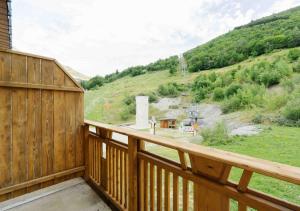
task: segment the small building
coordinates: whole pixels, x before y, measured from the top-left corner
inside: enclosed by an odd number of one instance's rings
[[[164,118],[160,119],[160,128],[176,128],[176,119],[174,118]]]

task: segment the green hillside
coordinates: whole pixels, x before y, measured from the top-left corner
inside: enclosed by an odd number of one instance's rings
[[[275,49],[295,47],[300,45],[300,6],[292,9],[257,20],[243,26],[237,27],[233,30],[206,43],[184,53],[184,56],[187,61],[189,70],[193,72],[231,65],[244,60],[250,57],[254,57],[266,53],[270,52]]]
[[[206,70],[214,68],[219,68],[235,64],[249,58],[254,57],[271,52],[275,49],[279,49],[290,48],[300,46],[300,7],[295,7],[295,8],[276,14],[253,21],[243,26],[237,27],[233,30],[206,43],[188,51],[183,54],[186,60],[188,69],[191,72],[197,72],[202,70]],[[147,65],[142,65],[130,67],[122,71],[117,71],[107,75],[105,77],[97,76],[88,81],[83,81],[82,86],[86,89],[95,89],[106,84],[127,76],[134,77],[151,72],[167,70],[173,75],[179,68],[178,56],[172,56],[165,59],[161,59]]]
[[[174,83],[184,87],[184,92],[188,95],[181,97],[188,103],[195,102],[208,101],[228,106],[231,102],[235,103],[236,99],[234,94],[227,97],[222,96],[222,99],[215,99],[215,90],[222,89],[221,92],[225,92],[232,85],[237,84],[243,86],[246,93],[248,86],[260,87],[262,91],[259,96],[260,102],[255,98],[251,99],[255,102],[249,101],[247,105],[242,101],[243,105],[237,108],[233,108],[227,112],[232,112],[236,110],[243,110],[254,113],[254,110],[268,110],[275,113],[288,102],[288,98],[283,96],[292,96],[292,93],[297,92],[297,88],[299,81],[299,73],[292,71],[294,65],[300,62],[292,61],[288,58],[289,52],[294,51],[286,49],[252,58],[231,66],[212,70],[193,73],[187,73],[184,77],[181,73],[171,74],[166,71],[160,71],[148,73],[134,77],[127,76],[123,78],[104,85],[95,90],[86,92],[85,97],[85,114],[86,118],[99,121],[113,124],[132,121],[134,118],[134,112],[128,114],[128,118],[122,118],[122,114],[126,109],[130,109],[124,101],[132,96],[140,94],[154,95],[158,98],[165,97],[159,92],[161,87]],[[270,75],[265,74],[264,77],[271,77],[274,83],[279,84],[278,86],[282,87],[279,92],[270,94],[266,91],[268,86],[249,79],[242,77],[244,74],[263,62],[275,62],[280,61],[279,65],[283,65],[287,72],[287,76],[280,75],[274,71],[270,71]],[[266,108],[267,104],[263,101],[269,101],[271,97],[278,101],[284,101],[275,108]],[[150,115],[160,116],[162,114],[151,106],[150,109]],[[216,74],[217,80],[211,82],[206,78]],[[232,71],[237,72],[236,76],[243,75],[232,79]],[[201,87],[201,80],[204,84],[209,83],[209,87]],[[289,87],[289,83],[293,90],[289,92],[285,91]],[[168,96],[167,92],[164,96]]]

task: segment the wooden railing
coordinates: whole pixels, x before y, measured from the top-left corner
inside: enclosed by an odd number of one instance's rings
[[[254,173],[277,179],[291,183],[299,187],[300,183],[300,169],[295,167],[276,163],[192,144],[181,144],[172,140],[135,131],[90,121],[85,121],[85,146],[86,166],[85,179],[119,210],[128,210],[132,211],[141,210],[203,210],[222,211],[231,210],[235,208],[241,211],[251,208],[255,210],[300,210],[299,204],[294,204],[248,188],[249,183]],[[148,143],[162,146],[177,151],[180,162],[173,161],[146,150],[145,147]],[[238,183],[234,183],[228,179],[233,167],[242,169],[243,173]],[[114,137],[114,133],[124,135],[123,140]]]

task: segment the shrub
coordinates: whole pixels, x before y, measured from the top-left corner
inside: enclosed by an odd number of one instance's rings
[[[256,124],[261,124],[264,120],[264,116],[261,114],[256,114],[254,118],[252,120],[253,123]]]
[[[158,89],[158,93],[163,96],[174,97],[176,97],[180,95],[180,91],[182,91],[182,86],[181,88],[178,84],[174,83],[169,83],[165,85],[160,85]]]
[[[200,89],[195,92],[195,96],[194,98],[196,103],[200,102],[206,98],[208,94],[208,90],[203,88],[204,89]]]
[[[241,85],[237,83],[233,83],[226,89],[225,94],[226,95],[224,96],[229,97],[237,93],[238,90],[242,88],[242,85]]]
[[[270,111],[274,111],[279,109],[286,105],[286,104],[288,101],[288,96],[284,94],[280,95],[276,94],[271,94],[266,96],[265,97],[265,107]]]
[[[300,98],[295,98],[288,102],[287,104],[284,108],[283,113],[283,115],[286,119],[295,121],[299,121],[300,119]]]
[[[127,105],[135,104],[135,96],[131,95],[133,96],[127,96],[123,99],[123,103]]]
[[[252,66],[250,69],[249,74],[251,80],[259,84],[262,84],[268,87],[279,83],[281,79],[281,78],[286,77],[291,75],[292,71],[288,64],[283,60],[279,60],[277,61],[272,63],[266,62],[268,61],[263,61],[257,64]]]
[[[297,61],[297,63],[296,61],[293,65],[293,72],[295,72],[300,73],[300,57]]]
[[[209,90],[212,89],[213,85],[213,84],[208,78],[206,75],[201,75],[197,77],[194,82],[193,87],[192,87],[194,91],[200,90],[201,89],[205,89]]]
[[[219,123],[213,128],[211,130],[210,128],[204,129],[201,132],[201,134],[203,138],[203,143],[207,145],[213,146],[214,145],[224,145],[229,143],[233,140],[229,137],[227,128],[223,122]]]
[[[222,108],[223,112],[226,113],[235,111],[246,108],[250,108],[256,106],[262,106],[263,102],[263,96],[265,92],[265,88],[261,86],[255,85],[251,85],[247,84],[242,87],[242,89],[238,90],[237,93],[230,98],[226,99],[223,103]]]
[[[218,101],[223,100],[225,95],[224,96],[224,92],[223,88],[217,87],[218,88],[214,89],[213,94],[213,100]]]
[[[120,114],[121,119],[125,121],[126,120],[128,120],[130,116],[130,114],[127,107],[124,107],[124,108]]]
[[[290,51],[289,49],[288,58],[292,61],[296,61],[300,56],[300,49],[291,49]]]

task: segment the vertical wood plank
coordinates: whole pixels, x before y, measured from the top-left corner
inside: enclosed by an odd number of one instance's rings
[[[11,179],[12,171],[12,158],[11,154],[12,150],[12,93],[10,89],[6,88],[0,88],[0,94],[1,98],[0,103],[0,136],[1,134],[0,143],[0,167],[1,171],[0,178],[0,187],[6,187],[12,184],[12,177]]]
[[[175,174],[173,174],[173,209],[174,211],[178,211],[179,207],[179,191],[178,180],[178,176]]]
[[[66,122],[65,126],[66,134],[66,168],[69,169],[74,168],[76,163],[76,158],[75,151],[76,153],[75,134],[75,117],[76,113],[75,98],[75,93],[70,92],[66,92],[65,95],[65,105],[67,109],[66,110]]]
[[[53,85],[54,83],[54,62],[52,61],[46,60],[42,60],[41,65],[42,70],[40,71],[42,72],[41,83],[45,85]]]
[[[139,203],[139,210],[144,210],[144,160],[140,160],[138,161],[139,163],[139,197],[138,195]]]
[[[42,93],[42,176],[46,176],[53,173],[53,151],[54,147],[53,136],[53,117],[54,113],[53,104],[53,91],[43,90]],[[44,187],[48,186],[52,184],[51,182],[47,182],[42,186]]]
[[[136,196],[138,195],[138,167],[137,169],[138,163],[137,151],[138,145],[138,141],[134,139],[131,137],[129,137],[128,140],[128,172],[130,172],[130,174],[128,174],[128,189],[129,187],[128,194],[128,210],[133,211],[137,211],[138,209],[138,200]]]
[[[38,178],[42,176],[41,167],[42,147],[41,142],[42,138],[41,115],[41,111],[42,107],[41,102],[41,90],[28,90],[28,116],[27,114],[28,122],[27,126],[28,138],[28,145],[27,143],[28,151],[28,179],[30,180]],[[36,185],[36,186],[28,188],[28,191],[33,191],[39,189],[40,185]]]
[[[165,170],[164,173],[165,173],[165,177],[164,184],[165,182],[164,191],[164,205],[165,205],[164,207],[165,211],[169,211],[170,209],[170,175],[169,171]]]
[[[144,187],[144,210],[147,211],[148,209],[148,192],[149,194],[148,187],[148,183],[149,185],[148,180],[149,180],[148,176],[149,178],[148,173],[148,163],[149,162],[145,161],[144,166],[144,185],[143,183]]]
[[[187,211],[189,207],[189,189],[188,182],[187,180],[183,178],[183,188],[182,186],[183,190],[183,211]]]
[[[27,122],[27,90],[17,89],[13,89],[13,93],[12,100],[13,104],[12,108],[13,114],[12,123],[13,121],[12,129],[13,137],[12,135],[13,149],[12,147],[13,153],[13,159],[12,163],[13,167],[13,184],[16,184],[27,181],[27,157],[28,159],[26,147],[27,141],[27,132],[26,128]],[[14,196],[18,196],[27,192],[23,190],[13,193]]]
[[[162,209],[162,170],[160,166],[157,166],[157,210],[161,211]]]
[[[125,202],[124,207],[127,208],[128,206],[128,182],[129,178],[128,173],[128,153],[125,153],[125,163],[124,168],[125,172],[124,176],[125,174],[125,181],[124,179],[125,183]]]
[[[90,166],[90,160],[89,156],[90,152],[89,145],[89,127],[90,126],[86,125],[84,127],[84,155],[85,168],[86,166],[84,177],[87,182],[89,178]]]
[[[23,82],[23,83],[27,82],[27,73],[26,60],[26,56],[16,54],[12,54],[11,63],[11,77],[13,82]]]
[[[119,188],[120,184],[120,150],[117,149],[116,154],[116,165],[117,163],[116,168],[117,166],[116,171],[117,172],[116,179],[116,194],[117,192],[116,198],[119,203],[120,197],[120,186]]]
[[[245,203],[241,202],[238,202],[238,211],[247,211],[247,207]]]
[[[28,57],[27,60],[27,67],[28,79],[28,83],[35,84],[40,84],[41,82],[41,60],[38,58]]]
[[[150,211],[154,211],[155,204],[154,203],[154,185],[155,181],[153,180],[155,180],[154,175],[154,167],[153,163],[150,163]]]
[[[10,81],[11,79],[11,54],[9,53],[4,52],[0,52],[0,80],[5,81]]]
[[[83,165],[84,164],[83,141],[83,127],[82,127],[84,123],[83,121],[84,119],[84,112],[83,97],[83,93],[77,93],[75,96],[76,100],[75,98],[76,104],[75,102],[76,108],[76,121],[75,125],[76,135],[76,166],[78,167]]]
[[[65,108],[65,103],[64,92],[56,91],[54,91],[54,127],[54,158],[54,172],[59,172],[65,170],[66,166],[66,141],[65,122],[65,115],[67,108]]]
[[[124,155],[123,151],[120,151],[120,204],[123,205],[124,203],[124,187],[123,189],[124,183],[124,177],[125,179],[124,174]]]

